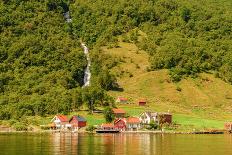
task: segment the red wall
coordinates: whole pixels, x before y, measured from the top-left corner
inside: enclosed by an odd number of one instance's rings
[[[126,125],[124,121],[122,120],[119,121],[115,123],[114,124],[115,128],[122,129],[122,130],[126,129]]]
[[[86,126],[86,122],[79,122],[75,119],[73,119],[69,122],[74,125],[78,125],[78,127],[85,127]]]
[[[139,102],[140,107],[141,106],[145,106],[146,104],[146,102]]]

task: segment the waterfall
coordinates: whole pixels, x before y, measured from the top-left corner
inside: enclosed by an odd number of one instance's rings
[[[64,13],[64,17],[67,23],[68,23],[72,22],[72,19],[71,19],[69,11]]]
[[[84,54],[86,55],[88,63],[84,73],[84,83],[83,87],[89,86],[90,84],[91,73],[90,70],[91,63],[89,55],[89,51],[87,47],[84,43],[81,43],[81,45],[84,50]]]
[[[81,43],[81,45],[84,51],[85,56],[86,54],[87,60],[87,66],[84,72],[84,83],[83,87],[89,86],[90,84],[90,80],[91,76],[90,67],[91,63],[89,55],[89,50],[87,46],[83,43]],[[69,12],[70,11],[64,13],[64,17],[67,23],[71,23],[72,21],[72,19]]]

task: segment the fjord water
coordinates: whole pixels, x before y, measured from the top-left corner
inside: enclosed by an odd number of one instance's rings
[[[79,154],[91,154],[95,155],[100,154],[108,155],[112,154],[117,155],[125,154],[130,155],[199,155],[232,155],[232,135],[184,135],[176,134],[178,135],[170,134],[88,134],[66,133],[41,134],[29,133],[5,133],[0,135],[0,145],[1,155],[11,155],[15,154],[20,155],[29,155],[56,154],[62,154],[66,155]]]

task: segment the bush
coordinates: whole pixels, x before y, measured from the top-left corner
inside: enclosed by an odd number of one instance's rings
[[[179,86],[177,86],[176,89],[177,91],[181,92],[182,90],[183,89]]]
[[[92,132],[96,129],[95,126],[91,125],[87,127],[86,130],[86,131],[91,132]]]
[[[112,122],[114,119],[114,115],[112,109],[113,108],[107,107],[104,109],[104,115],[106,122]]]
[[[15,122],[17,123],[13,124],[13,129],[14,127],[16,131],[27,131],[28,130],[27,125],[24,124],[20,122]]]
[[[147,129],[152,130],[158,129],[158,124],[153,120],[152,120],[147,128]]]

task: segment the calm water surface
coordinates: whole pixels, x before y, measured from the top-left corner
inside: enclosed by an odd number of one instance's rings
[[[45,134],[25,133],[15,133],[10,134],[2,133],[0,136],[0,154],[3,155],[29,155],[56,154],[70,155],[75,154],[90,154],[97,155],[99,154],[108,155],[112,154],[117,155],[125,154],[132,155],[232,155],[232,135],[193,135],[153,134],[84,134],[62,133]]]

